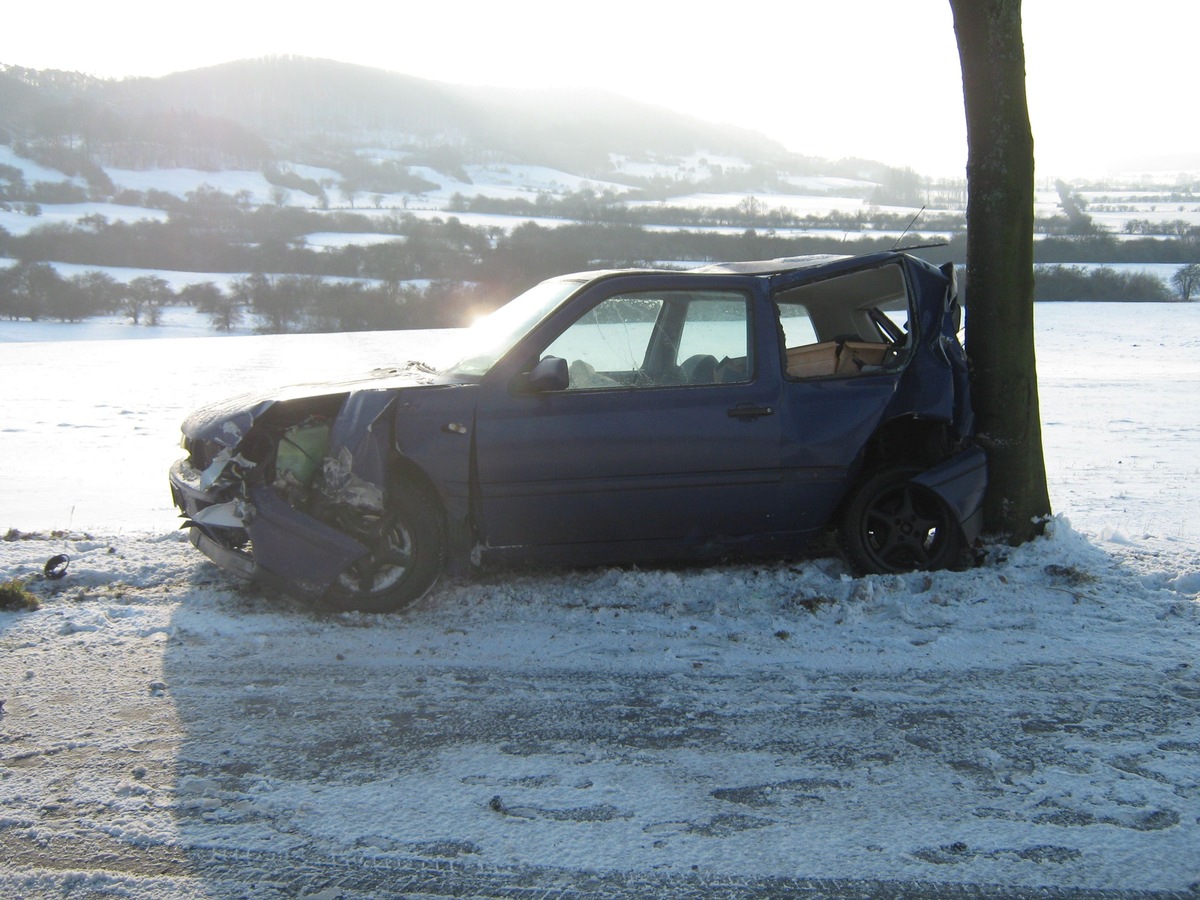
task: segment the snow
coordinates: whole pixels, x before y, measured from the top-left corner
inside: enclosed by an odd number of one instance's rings
[[[247,324],[226,332],[213,332],[208,316],[188,306],[167,306],[160,309],[160,319],[157,325],[134,324],[126,314],[108,314],[95,316],[78,323],[61,323],[48,320],[31,321],[25,320],[5,322],[0,331],[0,345],[86,341],[106,341],[161,340],[167,338],[201,338],[252,334],[254,329]],[[140,273],[147,270],[126,270]],[[55,264],[61,270],[65,264]],[[152,275],[158,270],[148,270]],[[182,285],[172,284],[175,289]]]
[[[214,272],[189,272],[179,270],[125,267],[59,262],[48,262],[64,279],[90,272],[97,271],[107,274],[117,281],[126,284],[136,278],[146,276],[163,278],[175,292],[189,285],[211,282],[226,292],[235,280],[246,277],[250,273]],[[0,257],[0,270],[18,264],[16,259]],[[0,336],[0,342],[5,341],[5,337]],[[38,323],[27,323],[34,327]],[[7,327],[11,327],[13,323],[7,323]],[[51,335],[56,332],[45,332]]]
[[[26,185],[31,186],[38,182],[56,183],[67,182],[83,186],[87,183],[81,178],[71,178],[61,171],[44,166],[28,158],[18,155],[9,145],[0,143],[0,165],[11,166],[21,171],[23,179]]]
[[[308,248],[323,250],[341,250],[348,246],[370,246],[391,243],[402,243],[408,239],[404,235],[381,233],[336,232],[315,232],[304,235],[303,239]]]
[[[683,176],[694,178],[708,178],[713,176],[717,169],[737,171],[746,169],[749,165],[744,159],[718,154],[697,152],[681,158],[659,158],[637,159],[621,154],[610,154],[610,162],[614,171],[630,177],[648,179],[677,179]]]
[[[850,213],[866,210],[868,203],[863,199],[821,195],[792,195],[768,193],[715,193],[703,192],[679,196],[674,196],[662,201],[636,201],[628,205],[639,207],[659,207],[664,206],[691,209],[736,208],[740,202],[752,196],[766,209],[782,209],[795,215],[824,215],[831,212]]]
[[[121,520],[168,527],[173,518],[161,475],[176,453],[179,421],[194,407],[222,396],[280,384],[313,381],[418,358],[433,358],[448,332],[385,332],[330,335],[247,335],[224,338],[203,330],[203,318],[184,308],[167,310],[161,327],[134,326],[115,317],[77,324],[0,322],[3,382],[21,387],[8,397],[6,421],[0,434],[0,452],[6,460],[25,459],[27,467],[8,461],[0,475],[0,495],[6,499],[1,525],[32,529],[99,528],[112,520],[104,507],[89,499],[98,491],[108,495],[89,470],[90,446],[62,440],[73,429],[108,435],[127,452],[143,444],[127,433],[135,423],[158,456],[128,467],[120,486]],[[1200,304],[1041,303],[1036,306],[1042,414],[1055,506],[1094,536],[1106,525],[1137,533],[1153,520],[1172,522],[1171,533],[1194,541],[1200,538],[1200,505],[1169,500],[1200,475],[1200,427],[1192,405],[1200,378]],[[58,458],[70,479],[51,494],[37,481],[41,458]],[[1127,516],[1112,518],[1129,496],[1135,498]],[[1167,504],[1170,516],[1159,516],[1151,502]],[[156,375],[147,382],[131,372],[152,372]],[[40,453],[26,453],[30,441],[38,442]],[[157,509],[158,519],[144,518]]]
[[[1122,233],[1127,222],[1131,220],[1145,220],[1158,225],[1182,221],[1189,227],[1200,225],[1200,204],[1186,204],[1186,206],[1171,204],[1150,205],[1143,209],[1127,209],[1107,210],[1088,207],[1087,213],[1096,225],[1104,228],[1113,233]]]
[[[788,184],[797,190],[819,194],[840,191],[849,191],[859,194],[871,192],[879,186],[877,182],[838,177],[820,176],[791,176],[784,179]]]
[[[159,190],[181,198],[205,188],[240,197],[250,206],[279,203],[316,212],[344,213],[390,220],[399,215],[444,219],[453,216],[467,226],[509,231],[528,221],[549,228],[575,223],[571,220],[541,216],[448,212],[457,197],[478,197],[535,202],[543,195],[558,197],[585,189],[622,196],[634,190],[627,183],[589,178],[544,166],[510,164],[466,165],[464,181],[426,166],[409,166],[410,173],[434,184],[435,188],[415,194],[357,191],[351,194],[341,189],[342,177],[333,169],[286,162],[280,167],[327,186],[324,200],[300,190],[280,188],[270,183],[262,172],[251,170],[206,170],[179,168],[138,170],[113,168],[106,170],[117,189]],[[626,201],[637,207],[729,208],[752,196],[766,210],[782,210],[798,216],[887,212],[907,218],[918,210],[907,207],[874,207],[864,199],[873,183],[849,178],[795,176],[787,179],[789,190],[740,193],[691,192],[660,201]],[[1097,224],[1120,236],[1128,219],[1147,219],[1157,222],[1200,222],[1200,202],[1165,202],[1156,198],[1168,195],[1115,189],[1084,192],[1096,201],[1090,210]],[[167,219],[165,211],[107,203],[42,204],[40,215],[27,215],[24,203],[13,203],[11,209],[0,209],[0,227],[17,236],[43,225],[77,223],[86,216],[101,215],[112,221],[130,222]],[[745,160],[698,152],[682,159],[639,160],[615,155],[612,161],[616,176],[703,179],[721,171],[746,168]],[[6,146],[0,146],[0,163],[21,169],[26,183],[68,181],[87,187],[83,182],[19,156]],[[352,245],[367,246],[387,240],[382,233],[315,233],[307,237],[311,247],[334,249]],[[1036,209],[1039,216],[1061,214],[1057,192],[1048,185],[1037,192]],[[826,235],[848,240],[858,233],[820,229],[776,229],[778,235]],[[376,148],[359,151],[365,158],[407,160],[406,152]],[[707,227],[685,229],[720,234],[741,234],[743,227]],[[898,231],[869,232],[878,237],[895,237]],[[661,231],[682,230],[665,224],[648,228]],[[947,239],[949,234],[920,232],[930,238]]]
[[[526,224],[534,224],[547,229],[579,224],[577,220],[542,216],[516,216],[498,213],[485,213],[450,211],[446,209],[451,195],[446,195],[426,195],[402,208],[398,205],[392,205],[396,195],[386,195],[380,207],[355,207],[354,214],[372,219],[394,221],[398,215],[434,222],[446,222],[455,220],[468,227],[507,232]],[[381,232],[344,232],[346,233],[320,232],[305,236],[311,245],[314,234],[318,242],[330,249],[337,246],[366,245],[380,242],[383,237],[396,241],[404,240],[403,236]]]
[[[1200,837],[1200,674],[1195,661],[1200,632],[1200,304],[1040,304],[1036,309],[1044,438],[1056,516],[1045,537],[1021,549],[994,548],[988,565],[965,572],[851,578],[832,556],[741,566],[490,573],[445,584],[406,614],[325,616],[220,573],[176,533],[164,478],[185,412],[203,402],[268,384],[327,378],[436,353],[451,335],[442,332],[6,342],[0,359],[7,396],[0,434],[0,530],[20,529],[0,547],[4,577],[31,577],[42,608],[0,616],[0,843],[6,848],[0,895],[235,896],[373,896],[446,878],[459,894],[498,895],[509,882],[642,897],[780,879],[1165,891],[1194,891]],[[44,562],[59,552],[72,557],[64,580],[38,580]]]
[[[280,165],[280,169],[293,172],[302,178],[317,182],[319,184],[323,182],[336,183],[342,179],[341,173],[334,169],[309,165],[288,162]]]
[[[576,220],[543,216],[513,216],[502,214],[462,212],[444,212],[440,210],[426,210],[409,208],[406,212],[414,217],[428,221],[444,221],[457,220],[463,225],[473,228],[495,229],[499,232],[509,232],[525,224],[532,224],[544,228],[555,228],[579,224]]]
[[[143,170],[109,168],[105,170],[118,190],[127,189],[141,191],[158,190],[183,198],[192,193],[203,190],[216,190],[232,195],[244,192],[248,203],[255,205],[271,205],[278,188],[270,183],[262,172],[250,170],[203,170],[181,167]],[[286,195],[291,206],[317,207],[318,199],[302,191],[288,190]]]
[[[393,214],[400,209],[410,213],[422,209],[445,210],[456,196],[477,197],[535,202],[540,194],[547,193],[558,195],[588,188],[600,194],[606,190],[621,194],[631,190],[627,185],[583,177],[546,167],[515,165],[469,165],[464,167],[465,181],[426,166],[409,166],[409,173],[433,184],[434,188],[413,195],[386,193],[361,192],[360,197],[368,198],[373,206]],[[503,216],[503,225],[509,230],[528,217]],[[370,214],[370,209],[358,206],[356,212]]]
[[[517,188],[525,192],[530,199],[536,199],[537,192],[562,193],[590,189],[597,193],[612,191],[620,195],[631,190],[627,185],[583,177],[549,167],[523,164],[495,165],[470,165],[465,167],[473,185],[472,193],[478,193],[481,186],[490,185]]]
[[[175,523],[161,474],[178,454],[179,424],[187,413],[201,404],[262,385],[319,380],[403,361],[435,344],[439,332],[322,335],[207,337],[156,339],[5,343],[2,366],[6,377],[21,387],[6,403],[6,420],[0,428],[0,453],[6,460],[0,486],[5,506],[0,528],[43,529],[99,529],[108,525],[169,530]],[[96,477],[96,459],[120,471],[120,477]],[[34,461],[35,457],[57,460],[52,475]],[[0,333],[21,332],[23,323],[2,323]],[[157,329],[128,325],[128,333],[154,334]],[[42,322],[38,327],[42,334],[59,326]],[[47,483],[61,486],[48,493]],[[20,457],[29,468],[15,464]]]
[[[1086,202],[1085,212],[1098,227],[1120,236],[1129,220],[1142,220],[1157,224],[1183,222],[1192,227],[1200,225],[1200,201],[1183,198],[1192,196],[1188,185],[1182,184],[1178,189],[1164,189],[1154,192],[1114,189],[1088,190],[1078,191],[1077,195]],[[1057,190],[1044,188],[1036,192],[1035,209],[1038,216],[1062,216],[1062,210]],[[1163,178],[1164,184],[1174,181],[1177,176],[1173,173]],[[1177,199],[1165,199],[1174,195]]]
[[[111,222],[132,223],[142,221],[168,221],[168,213],[163,210],[99,202],[61,204],[38,204],[39,214],[33,215],[24,212],[24,203],[14,203],[16,208],[9,210],[0,209],[0,226],[13,235],[25,235],[36,228],[52,225],[75,226],[83,217],[102,216]]]

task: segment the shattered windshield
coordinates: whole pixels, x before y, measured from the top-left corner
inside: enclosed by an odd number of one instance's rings
[[[584,282],[579,280],[551,280],[537,285],[471,325],[450,353],[458,361],[442,369],[440,375],[483,376],[519,340],[556,308]]]

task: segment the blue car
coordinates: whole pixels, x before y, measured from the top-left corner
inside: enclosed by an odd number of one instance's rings
[[[899,251],[857,257],[820,256],[722,265],[689,270],[629,269],[568,274],[539,284],[466,330],[456,363],[437,371],[417,364],[371,373],[360,380],[244,397],[199,410],[182,424],[186,454],[169,472],[173,496],[196,547],[223,567],[332,608],[380,612],[400,609],[428,592],[442,574],[494,563],[585,565],[796,555],[817,535],[835,528],[850,567],[864,573],[952,567],[963,561],[979,531],[987,461],[974,443],[954,266],[937,267]]]

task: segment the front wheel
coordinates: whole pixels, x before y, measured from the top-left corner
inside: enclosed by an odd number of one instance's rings
[[[861,573],[890,573],[948,568],[958,564],[964,552],[964,540],[960,524],[951,508],[932,490],[910,480],[924,470],[913,466],[892,466],[866,476],[852,492],[844,508],[840,524],[842,542],[851,566]]]
[[[425,492],[412,485],[398,484],[388,492],[386,508],[382,514],[352,513],[352,520],[339,523],[345,532],[366,545],[370,552],[346,568],[331,585],[324,598],[325,605],[336,610],[376,613],[397,611],[415,602],[425,595],[441,575],[445,560],[445,541],[443,521],[436,504]]]

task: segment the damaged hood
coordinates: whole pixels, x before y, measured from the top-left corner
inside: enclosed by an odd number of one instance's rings
[[[360,391],[387,391],[449,383],[422,365],[414,363],[399,367],[375,369],[356,377],[340,381],[295,384],[268,391],[246,393],[200,408],[187,417],[180,428],[189,439],[207,440],[227,448],[235,448],[257,420],[275,405],[295,400],[312,401],[319,398],[341,396]]]

